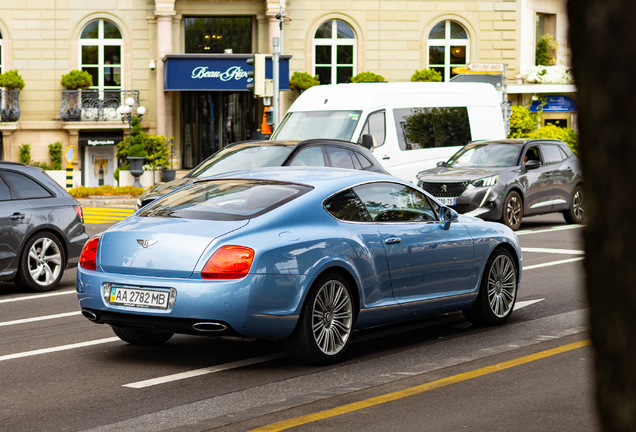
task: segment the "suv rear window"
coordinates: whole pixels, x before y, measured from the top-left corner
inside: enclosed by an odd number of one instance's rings
[[[308,186],[296,184],[278,182],[253,180],[217,180],[213,181],[198,182],[182,188],[171,194],[157,200],[140,211],[137,216],[144,217],[166,217],[190,219],[217,220],[233,221],[250,219],[266,213],[304,194],[312,189]]]

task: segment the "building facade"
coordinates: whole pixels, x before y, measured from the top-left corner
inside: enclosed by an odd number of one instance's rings
[[[100,182],[113,185],[112,172],[116,167],[114,144],[127,135],[130,125],[122,122],[117,108],[132,97],[134,113],[139,105],[147,108],[141,123],[146,132],[173,137],[174,157],[180,168],[190,168],[230,142],[252,138],[260,127],[264,101],[254,98],[245,86],[246,77],[233,87],[225,87],[220,75],[235,77],[248,70],[246,62],[253,52],[272,53],[272,38],[281,36],[278,15],[284,6],[284,21],[281,43],[285,61],[285,80],[294,70],[320,76],[321,83],[344,83],[359,72],[373,71],[391,82],[408,81],[416,69],[435,68],[448,82],[454,75],[453,68],[465,66],[470,62],[508,63],[509,100],[527,105],[534,94],[571,95],[576,90],[571,86],[523,84],[523,73],[535,65],[535,47],[542,34],[549,33],[559,43],[554,55],[558,64],[569,65],[565,0],[467,1],[394,0],[286,0],[151,0],[28,0],[0,2],[0,72],[18,70],[26,84],[19,94],[19,118],[15,121],[5,115],[0,123],[2,134],[0,158],[17,161],[21,144],[31,144],[31,159],[48,163],[48,144],[76,145],[79,156],[73,166],[82,173],[78,181],[90,187]],[[93,87],[87,91],[66,92],[60,83],[61,76],[77,68],[93,76]],[[202,79],[188,88],[172,83],[186,64],[201,61],[200,71],[185,77],[195,82],[197,73]],[[281,116],[299,94],[281,83]]]

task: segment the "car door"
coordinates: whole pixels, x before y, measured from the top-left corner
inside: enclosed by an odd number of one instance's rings
[[[550,178],[554,167],[546,164],[539,145],[531,145],[525,151],[523,164],[533,160],[541,164],[536,168],[530,169],[524,168],[520,176],[519,181],[525,188],[525,192],[524,203],[525,207],[524,214],[528,215],[547,212],[551,211],[552,205],[551,201],[552,191],[552,186]]]
[[[23,241],[29,226],[31,215],[31,209],[27,202],[19,198],[16,192],[11,190],[8,185],[3,176],[3,171],[0,169],[0,272],[11,271],[17,266],[18,260],[19,248]]]
[[[468,292],[473,264],[473,241],[467,229],[460,222],[452,222],[449,230],[444,230],[442,225],[425,195],[413,188],[399,183],[385,182],[376,182],[355,187],[354,192],[359,196],[377,227],[386,252],[393,294],[397,302],[408,310],[420,310],[434,305],[440,300],[464,295]]]
[[[546,165],[552,167],[550,174],[550,183],[552,191],[551,197],[552,205],[552,211],[563,210],[569,208],[570,184],[572,173],[572,169],[568,170],[568,164],[564,163],[565,155],[559,148],[558,144],[542,144],[541,147],[546,161]]]

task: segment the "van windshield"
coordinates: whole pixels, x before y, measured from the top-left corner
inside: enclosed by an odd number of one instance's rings
[[[314,112],[292,112],[287,114],[271,138],[278,140],[300,140],[316,138],[321,138],[336,139],[348,141],[352,141],[352,136],[355,129],[361,116],[361,111],[316,111]]]

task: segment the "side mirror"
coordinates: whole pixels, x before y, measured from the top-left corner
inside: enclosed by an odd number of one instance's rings
[[[529,170],[540,168],[541,164],[539,161],[535,160],[530,160],[525,164],[525,168]]]
[[[446,162],[444,161],[440,161],[435,165],[438,167],[442,167],[446,165]]]
[[[458,217],[457,212],[452,209],[448,207],[442,206],[439,212],[439,217],[442,222],[442,228],[445,230],[449,230],[452,222],[457,221]]]
[[[360,144],[364,147],[370,150],[375,146],[375,140],[371,134],[363,134],[361,138],[361,142]]]

